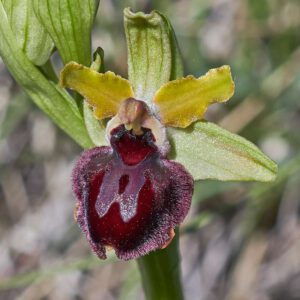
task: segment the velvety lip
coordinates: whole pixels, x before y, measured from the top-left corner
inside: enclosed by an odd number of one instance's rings
[[[73,188],[78,200],[77,221],[84,232],[93,249],[100,258],[106,258],[106,245],[114,248],[118,257],[124,259],[131,259],[146,254],[150,251],[163,247],[170,239],[170,231],[182,222],[188,211],[191,201],[193,189],[193,181],[191,176],[182,165],[168,160],[161,157],[155,144],[154,138],[150,130],[145,130],[143,135],[135,136],[122,125],[111,131],[111,147],[99,147],[85,151],[76,165],[73,174]]]

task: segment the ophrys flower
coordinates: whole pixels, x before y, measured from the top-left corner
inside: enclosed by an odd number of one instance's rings
[[[234,86],[228,65],[211,70],[204,76],[197,79],[192,76],[168,82],[157,91],[153,99],[135,99],[132,87],[128,81],[111,72],[101,73],[73,62],[65,66],[61,74],[61,85],[75,90],[80,93],[93,108],[95,117],[99,119],[111,118],[106,125],[106,135],[109,146],[98,147],[84,151],[76,165],[73,174],[73,188],[78,200],[76,214],[77,222],[85,233],[92,248],[100,258],[106,258],[106,247],[114,248],[118,257],[124,259],[131,259],[146,254],[150,251],[167,246],[174,236],[174,228],[183,221],[189,210],[193,191],[193,178],[181,164],[166,159],[170,148],[166,132],[166,126],[185,127],[202,118],[207,108],[211,103],[226,101],[233,95]]]

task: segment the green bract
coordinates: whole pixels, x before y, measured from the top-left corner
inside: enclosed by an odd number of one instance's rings
[[[9,24],[6,11],[5,11],[1,1],[0,3],[0,55],[11,73],[17,82],[21,85],[36,104],[47,114],[51,117],[53,121],[83,147],[89,147],[93,145],[87,133],[82,116],[76,104],[71,96],[65,91],[49,80],[37,69],[23,52],[20,46],[17,42],[16,38]]]
[[[82,1],[58,0],[32,0],[36,14],[52,38],[59,52],[64,63],[66,63],[73,60],[87,66],[91,64],[91,30],[100,0],[86,0]]]
[[[43,65],[49,58],[53,49],[54,45],[50,37],[45,29],[41,24],[35,14],[33,9],[33,5],[32,0],[3,0],[2,2],[7,14],[7,17],[11,28],[14,34],[19,47],[23,50],[28,58],[33,64],[38,65]]]

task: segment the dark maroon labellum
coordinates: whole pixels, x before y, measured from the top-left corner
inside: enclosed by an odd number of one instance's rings
[[[136,135],[121,125],[111,132],[111,147],[99,147],[84,151],[74,170],[73,177],[73,188],[78,199],[77,221],[85,233],[93,249],[100,258],[106,258],[105,247],[110,246],[114,248],[118,257],[124,259],[131,259],[146,254],[150,251],[160,248],[169,240],[169,231],[182,222],[189,209],[193,190],[193,180],[189,173],[179,164],[162,158],[155,144],[155,139],[149,129],[143,129],[143,135]]]

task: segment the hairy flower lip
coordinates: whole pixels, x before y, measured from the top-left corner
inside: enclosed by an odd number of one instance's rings
[[[106,147],[99,147],[84,151],[76,165],[73,174],[73,188],[78,200],[78,207],[76,215],[78,224],[86,235],[93,251],[102,259],[106,258],[105,250],[107,246],[113,247],[118,257],[126,260],[136,258],[167,245],[173,237],[170,233],[175,227],[181,223],[189,210],[193,189],[193,180],[190,174],[180,164],[164,159],[156,148],[155,151],[135,165],[125,165],[118,157],[116,148]],[[135,214],[129,219],[122,220],[121,213],[122,206],[127,213],[126,202],[115,202],[113,198],[106,196],[99,199],[100,188],[104,187],[103,183],[104,177],[108,176],[109,172],[114,172],[108,180],[116,188],[110,187],[123,195],[131,184],[129,195],[137,195],[137,206]],[[127,173],[129,177],[124,188],[120,189],[119,179]],[[100,218],[97,210],[97,200],[99,210],[99,203],[106,205],[110,202],[107,211],[105,207]],[[107,195],[113,194],[105,184],[104,190],[108,189]],[[129,204],[129,213],[132,208]],[[125,127],[117,129],[122,131]],[[125,129],[125,135],[129,133]],[[140,183],[141,188],[137,188]]]

